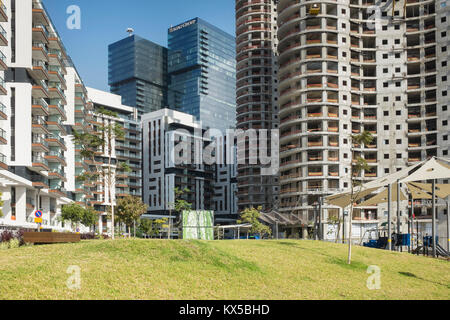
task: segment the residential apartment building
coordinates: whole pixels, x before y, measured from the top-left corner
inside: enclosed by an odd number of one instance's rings
[[[318,204],[324,196],[349,188],[352,156],[351,147],[351,135],[367,131],[373,134],[375,140],[368,145],[358,146],[354,157],[363,157],[369,164],[369,169],[362,172],[358,179],[363,182],[394,172],[433,156],[448,157],[449,146],[448,75],[448,1],[425,1],[413,0],[376,3],[370,0],[330,1],[300,1],[282,0],[278,3],[279,96],[281,141],[281,212],[297,214],[310,222]],[[385,220],[386,208],[381,206],[356,209],[354,215],[354,237],[360,237],[365,230]],[[323,221],[339,214],[339,209],[325,205]],[[431,218],[430,208],[417,207],[416,215]],[[380,6],[380,15],[375,24],[370,6]],[[402,222],[407,221],[406,200],[402,205]]]
[[[122,96],[124,104],[138,109],[140,115],[158,110],[164,108],[168,105],[168,83],[167,66],[168,50],[164,47],[136,35],[131,36],[114,43],[108,47],[109,81],[111,88],[111,92]]]
[[[106,176],[99,176],[97,181],[89,182],[80,181],[77,187],[84,190],[89,189],[90,198],[88,204],[94,207],[96,211],[100,213],[99,218],[99,222],[100,230],[106,233],[111,226],[107,216],[108,209],[112,203],[116,204],[118,199],[130,195],[142,198],[141,145],[141,135],[140,124],[138,121],[138,112],[136,108],[122,105],[121,96],[91,88],[87,88],[87,92],[93,104],[93,118],[92,122],[95,132],[102,136],[107,143],[96,154],[94,160],[85,159],[85,164],[88,165],[91,172],[106,170],[109,163],[109,159],[111,156],[112,172],[111,179],[106,178]],[[112,134],[111,145],[111,150],[109,150],[107,128],[117,125],[124,129],[124,137],[117,137]],[[116,114],[113,116],[105,115],[102,110],[110,111]],[[129,170],[121,170],[125,163]],[[79,176],[77,171],[76,176]]]
[[[171,206],[175,201],[175,187],[181,190],[190,189],[182,198],[191,203],[194,210],[214,210],[218,221],[228,221],[236,218],[236,199],[235,195],[236,187],[234,166],[207,164],[203,160],[205,147],[211,144],[212,138],[208,136],[206,130],[196,120],[194,116],[169,109],[164,109],[144,115],[142,119],[143,145],[143,199],[149,206],[149,216],[154,218],[165,217],[169,215]],[[181,141],[187,146],[185,150],[180,149]],[[225,154],[224,148],[216,152]]]
[[[39,208],[43,213],[43,229],[70,230],[70,225],[59,222],[62,206],[74,202],[84,205],[93,205],[99,214],[99,225],[103,225],[103,231],[108,232],[104,206],[110,204],[103,181],[92,182],[80,181],[79,177],[89,172],[94,172],[105,163],[105,150],[98,150],[94,159],[82,158],[80,146],[75,144],[73,138],[75,132],[98,134],[98,128],[102,121],[120,122],[126,130],[125,141],[114,142],[114,162],[126,161],[133,171],[125,177],[117,176],[114,188],[116,197],[128,194],[141,195],[140,132],[136,109],[121,105],[121,96],[86,88],[67,52],[41,0],[2,1],[0,8],[0,70],[0,157],[0,190],[4,204],[2,208],[3,215],[0,219],[0,227],[35,228],[34,213]],[[100,119],[93,109],[99,106],[119,112],[118,119]],[[94,103],[89,99],[90,94],[94,97]]]
[[[201,121],[204,128],[211,128],[223,131],[227,129],[234,129],[236,125],[236,83],[235,38],[218,28],[199,18],[196,18],[168,29],[168,45],[169,53],[168,60],[169,86],[170,90],[169,97],[169,107],[176,110],[195,116],[197,121]]]
[[[278,85],[277,44],[277,0],[236,0],[236,7],[237,92],[237,128],[243,130],[278,129],[279,125]],[[268,211],[279,207],[279,176],[261,176],[263,165],[250,165],[249,144],[238,146],[239,150],[245,149],[246,155],[246,164],[238,165],[238,208],[239,212],[249,207],[257,207],[261,206]],[[271,145],[270,138],[266,145]]]
[[[69,228],[58,220],[62,205],[70,203],[72,196],[68,189],[70,178],[67,173],[69,152],[67,143],[72,127],[66,123],[68,119],[67,112],[74,110],[74,102],[67,95],[74,95],[76,83],[65,77],[72,71],[66,51],[41,1],[35,0],[14,1],[2,1],[0,13],[2,56],[1,107],[2,111],[1,132],[2,139],[0,176],[2,181],[3,219],[0,219],[0,224],[16,227],[35,228],[33,212],[40,208],[43,212],[43,227],[61,230]]]

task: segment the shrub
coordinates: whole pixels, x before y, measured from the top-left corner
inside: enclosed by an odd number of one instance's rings
[[[9,242],[9,249],[15,249],[20,247],[20,240],[15,238],[16,239],[11,239]]]
[[[0,250],[5,250],[9,249],[9,242],[0,242]]]
[[[96,234],[94,233],[84,233],[86,234],[81,234],[81,240],[95,240],[96,238]]]
[[[10,240],[14,238],[14,236],[13,232],[12,232],[8,230],[5,230],[1,233],[0,238],[0,242],[4,242],[8,243]]]

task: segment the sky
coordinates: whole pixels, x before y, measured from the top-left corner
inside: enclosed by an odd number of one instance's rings
[[[196,17],[203,19],[233,35],[235,30],[234,0],[100,0],[43,0],[45,6],[62,39],[65,46],[86,86],[109,91],[108,80],[108,45],[122,39],[127,36],[126,29],[132,27],[136,34],[164,46],[167,46],[167,31],[170,26],[174,26]],[[67,13],[67,9],[73,5],[79,6],[81,15],[81,29],[71,29],[67,28],[67,21],[72,12]]]

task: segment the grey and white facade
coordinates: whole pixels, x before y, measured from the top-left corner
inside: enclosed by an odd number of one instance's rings
[[[236,187],[234,177],[233,166],[224,166],[220,169],[215,164],[207,164],[203,161],[205,148],[210,145],[212,140],[201,124],[197,122],[194,116],[169,109],[163,109],[142,116],[143,144],[143,199],[149,206],[149,213],[150,217],[168,216],[172,205],[175,201],[175,188],[182,190],[186,189],[190,190],[182,197],[192,204],[192,210],[213,210],[222,217],[235,217],[236,211],[235,191]],[[180,148],[182,140],[188,148]]]
[[[325,196],[350,187],[350,172],[352,157],[350,145],[350,135],[368,131],[374,135],[374,141],[369,145],[361,146],[356,151],[356,157],[363,157],[369,164],[370,170],[362,172],[358,180],[365,181],[391,173],[433,156],[447,157],[449,149],[448,72],[448,9],[446,1],[395,1],[386,7],[386,3],[362,0],[340,1],[312,1],[304,2],[281,0],[278,4],[279,72],[281,156],[281,206],[283,212],[295,213],[307,220],[311,220],[315,203]],[[380,206],[354,210],[354,229],[360,230],[383,221],[385,208]],[[324,205],[324,222],[330,215],[340,215],[339,209]],[[377,4],[381,9],[379,18],[375,25],[369,8]],[[311,7],[316,4],[320,10],[318,14],[312,14]],[[421,213],[426,217],[430,212],[424,209]],[[406,208],[407,203],[403,202],[401,208]],[[403,220],[407,215],[405,209]]]

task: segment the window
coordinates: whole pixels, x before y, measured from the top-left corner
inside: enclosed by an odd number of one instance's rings
[[[447,111],[447,105],[443,105],[445,106],[442,106],[442,111]]]
[[[442,121],[442,125],[445,126],[449,125],[448,124],[448,122],[449,121],[446,120]]]
[[[401,101],[401,96],[396,96],[396,101],[399,101],[397,102]]]
[[[402,144],[402,140],[401,139],[397,139],[396,141],[397,145],[401,145]]]
[[[389,44],[388,43],[388,40],[382,40],[382,44],[385,45]]]
[[[385,31],[387,31],[388,27],[389,26],[382,26],[382,30]]]
[[[389,140],[385,140],[385,145],[389,145]]]
[[[441,48],[442,53],[443,52],[446,52],[447,51],[447,47],[445,46]]]
[[[389,174],[389,169],[387,168],[385,168],[385,173],[388,174]]]
[[[388,87],[388,83],[386,82],[384,82],[383,85],[384,88],[387,88]]]
[[[384,116],[387,117],[389,116],[389,111],[384,111]]]
[[[447,76],[443,76],[442,79],[443,82],[446,82],[447,80]]]
[[[396,82],[396,87],[401,87],[401,82]]]
[[[389,71],[389,69],[388,68],[384,68],[383,71],[383,73],[388,73]]]
[[[343,86],[347,86],[347,81],[344,80],[343,82]]]
[[[395,25],[394,28],[395,30],[399,30],[400,29],[400,25]]]
[[[396,45],[400,44],[400,39],[395,39],[395,44],[398,44]]]
[[[402,154],[401,153],[396,155],[397,157],[397,159],[401,159],[402,158]]]
[[[389,159],[389,154],[384,154],[384,159]]]
[[[396,128],[396,130],[401,130],[401,125],[397,125]]]
[[[401,116],[401,110],[397,110],[396,112],[396,116]]]
[[[396,74],[397,73],[401,72],[401,67],[400,69],[399,67],[395,69]]]
[[[400,53],[396,53],[395,56],[396,60],[397,59],[401,57],[401,54]]]
[[[388,54],[383,54],[383,59],[388,59]]]
[[[385,125],[384,128],[385,131],[388,131],[389,129],[389,125]]]
[[[383,98],[384,102],[388,102],[389,101],[389,97],[385,97]]]

